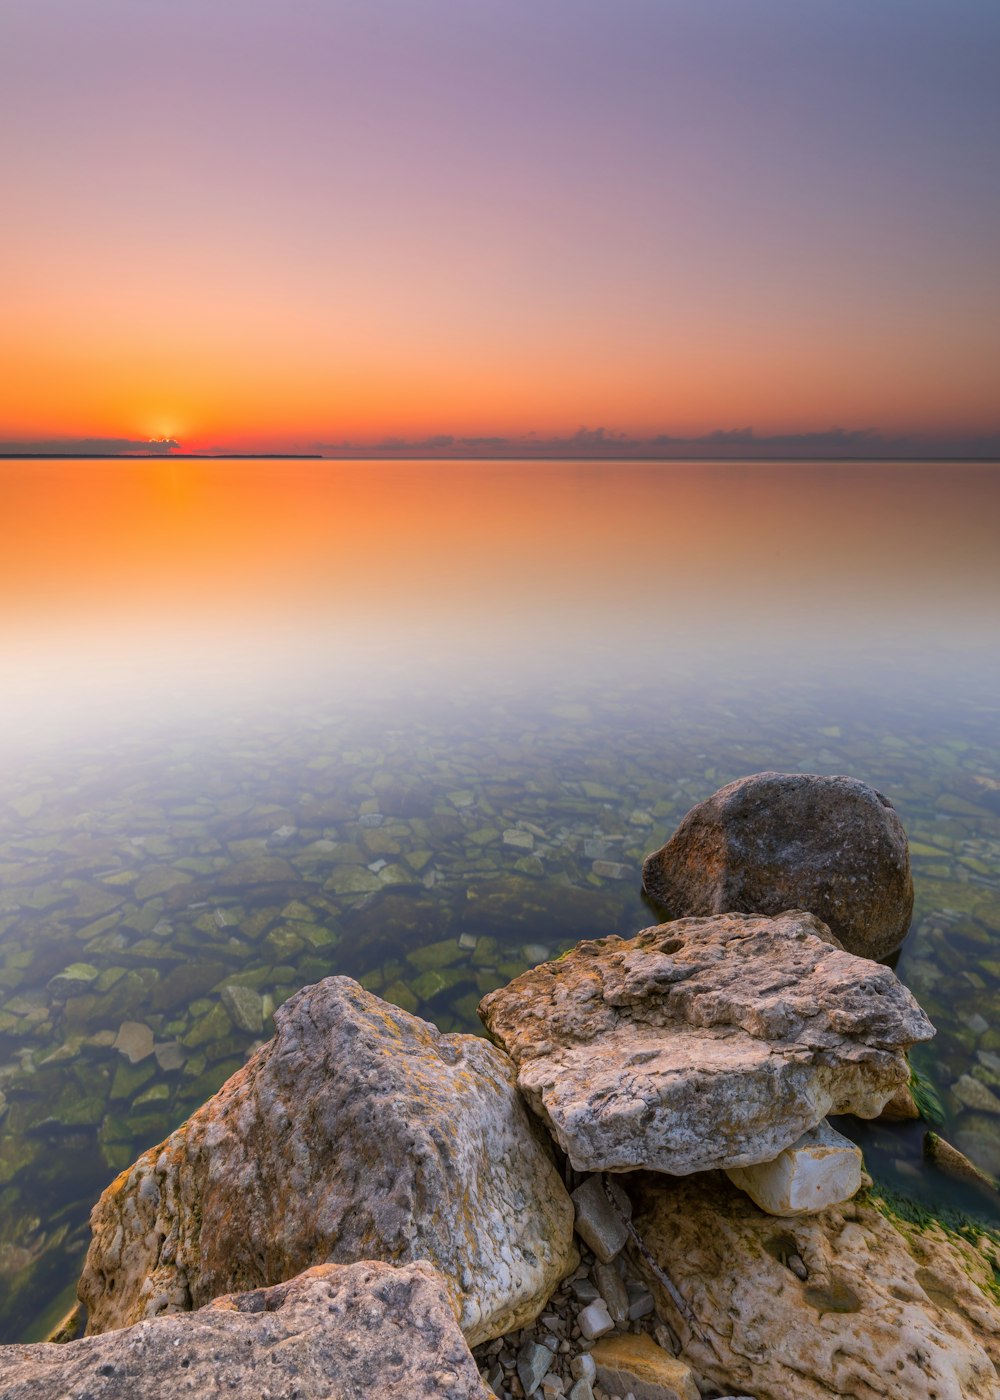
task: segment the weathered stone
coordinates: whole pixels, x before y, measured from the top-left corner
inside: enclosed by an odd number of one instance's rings
[[[980,1080],[969,1074],[963,1074],[953,1087],[953,1092],[957,1100],[965,1107],[979,1112],[1000,1115],[1000,1098]]]
[[[638,1257],[661,1311],[681,1337],[684,1355],[697,1372],[728,1393],[748,1393],[766,1400],[829,1400],[830,1395],[879,1397],[884,1400],[996,1400],[1000,1349],[1000,1316],[994,1281],[995,1242],[987,1253],[934,1225],[917,1228],[861,1197],[817,1215],[781,1222],[761,1211],[717,1173],[664,1184],[662,1177],[646,1174],[632,1182],[636,1225],[656,1264],[670,1276],[698,1330],[680,1315],[655,1273]],[[796,1258],[804,1264],[802,1279],[790,1266]]]
[[[627,941],[613,937],[580,944],[562,959],[531,970],[484,998],[479,1011],[488,1029],[516,1061],[519,1085],[579,1171],[626,1170],[646,1166],[675,1174],[770,1161],[831,1112],[873,1117],[910,1072],[901,1049],[934,1033],[917,1003],[889,969],[845,953],[814,915],[790,911],[776,918],[730,914],[657,926]]]
[[[387,1400],[485,1400],[488,1395],[454,1317],[452,1301],[444,1281],[426,1262],[394,1267],[383,1263],[363,1262],[348,1266],[325,1264],[270,1288],[221,1297],[195,1313],[144,1320],[128,1328],[59,1345],[47,1344],[0,1346],[0,1390],[5,1400],[62,1400],[69,1395],[105,1400],[133,1400],[144,1393],[165,1400],[223,1394],[242,1400],[294,1395],[300,1400],[353,1400],[361,1395]]]
[[[809,1131],[772,1161],[747,1167],[729,1169],[727,1174],[734,1185],[745,1191],[760,1208],[772,1215],[789,1217],[815,1213],[850,1200],[862,1186],[862,1153],[858,1147],[824,1121]]]
[[[953,1179],[984,1187],[995,1193],[996,1185],[988,1175],[982,1171],[961,1152],[946,1140],[934,1132],[926,1132],[923,1141],[923,1153],[925,1158]]]
[[[731,783],[691,810],[667,843],[644,861],[643,882],[647,893],[670,918],[731,912],[777,914],[790,909],[805,909],[823,920],[850,953],[881,959],[899,948],[908,930],[914,903],[906,834],[888,798],[854,778],[764,772]]]
[[[522,1105],[509,1060],[480,1037],[447,1034],[367,993],[349,978],[335,977],[299,992],[274,1014],[278,1033],[166,1142],[146,1153],[105,1192],[92,1215],[93,1238],[79,1288],[94,1333],[167,1311],[196,1307],[231,1289],[261,1286],[293,1275],[316,1261],[349,1262],[377,1256],[396,1262],[428,1257],[449,1280],[461,1305],[462,1328],[474,1343],[522,1326],[536,1315],[559,1280],[577,1264],[572,1239],[572,1205],[538,1132]]]
[[[623,1334],[601,1339],[595,1345],[591,1354],[595,1363],[597,1383],[610,1394],[624,1395],[629,1392],[638,1400],[700,1400],[700,1394],[690,1367],[661,1348],[646,1334]]]
[[[624,1192],[612,1185],[620,1209],[615,1210],[608,1198],[601,1175],[595,1174],[582,1183],[571,1195],[576,1212],[575,1230],[601,1263],[610,1263],[621,1251],[628,1239],[627,1219],[631,1213],[631,1204]]]
[[[99,978],[98,968],[86,963],[73,963],[51,978],[47,985],[50,993],[54,998],[64,1000],[89,989]]]

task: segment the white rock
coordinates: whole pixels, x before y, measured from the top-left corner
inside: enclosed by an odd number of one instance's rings
[[[579,1313],[577,1320],[578,1325],[583,1336],[588,1340],[593,1340],[613,1330],[614,1324],[603,1299],[599,1298],[590,1304]]]
[[[772,1215],[788,1217],[815,1213],[850,1200],[862,1185],[862,1153],[854,1143],[836,1131],[825,1120],[770,1162],[726,1170],[730,1180],[749,1195],[756,1204]]]

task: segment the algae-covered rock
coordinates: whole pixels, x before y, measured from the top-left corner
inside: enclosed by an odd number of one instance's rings
[[[905,832],[889,799],[854,778],[763,772],[731,783],[691,810],[666,845],[645,859],[642,879],[647,893],[670,918],[731,912],[774,914],[790,909],[806,909],[824,921],[848,951],[870,958],[883,958],[899,948],[908,930],[913,907],[913,890]]]
[[[155,1318],[118,1331],[56,1345],[49,1343],[0,1347],[0,1391],[6,1400],[62,1400],[69,1395],[105,1400],[133,1400],[144,1393],[165,1400],[223,1394],[242,1400],[294,1395],[299,1400],[353,1400],[360,1396],[389,1400],[486,1400],[488,1393],[457,1324],[445,1281],[425,1262],[395,1267],[373,1261],[347,1266],[325,1263],[273,1287],[223,1296],[193,1314]]]
[[[428,1258],[442,1271],[460,1304],[462,1329],[474,1343],[522,1326],[537,1314],[557,1282],[575,1265],[572,1202],[516,1090],[513,1067],[503,1054],[477,1036],[449,1035],[371,995],[350,979],[336,976],[300,992],[275,1013],[277,1034],[165,1143],[145,1154],[106,1191],[92,1213],[93,1239],[79,1288],[94,1333],[168,1311],[197,1307],[228,1290],[269,1285],[319,1261],[350,1262],[375,1256],[395,1262]]]
[[[516,1061],[520,1087],[579,1171],[624,1170],[645,1166],[677,1174],[770,1161],[831,1112],[873,1117],[910,1074],[903,1049],[934,1034],[927,1017],[889,969],[844,952],[814,915],[792,912],[773,919],[734,914],[681,920],[645,930],[630,941],[612,937],[579,944],[564,957],[531,970],[484,998],[479,1011],[487,1028]]]

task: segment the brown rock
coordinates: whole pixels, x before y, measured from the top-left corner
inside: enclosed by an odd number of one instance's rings
[[[611,1394],[623,1395],[630,1392],[639,1400],[700,1400],[700,1394],[690,1367],[664,1350],[647,1334],[620,1334],[599,1339],[590,1352],[596,1366],[598,1384]]]
[[[478,1036],[449,1035],[366,992],[349,978],[335,977],[301,991],[274,1014],[278,1033],[166,1142],[144,1154],[105,1191],[90,1217],[93,1236],[78,1291],[89,1311],[89,1332],[101,1332],[165,1312],[197,1308],[223,1293],[277,1283],[319,1262],[351,1263],[375,1257],[396,1263],[427,1258],[444,1274],[460,1303],[462,1328],[474,1343],[522,1326],[535,1317],[560,1279],[576,1265],[572,1202],[517,1092],[513,1067],[504,1055]]]
[[[389,1400],[486,1400],[489,1394],[459,1329],[445,1281],[425,1262],[398,1267],[365,1261],[351,1266],[322,1265],[274,1287],[221,1297],[195,1313],[155,1318],[121,1330],[66,1343],[0,1347],[0,1392],[5,1400],[64,1400],[69,1396],[108,1400],[133,1400],[144,1395],[166,1400],[225,1394],[239,1400],[296,1396],[298,1400],[355,1400],[361,1396]]]
[[[696,1322],[698,1334],[679,1313],[655,1273],[638,1257],[663,1314],[681,1337],[684,1356],[697,1372],[728,1393],[751,1394],[759,1400],[829,1400],[830,1395],[888,1400],[997,1400],[1000,1365],[1000,1313],[995,1294],[996,1243],[985,1252],[935,1226],[923,1228],[896,1219],[862,1198],[820,1214],[787,1221],[767,1216],[715,1173],[671,1183],[648,1174],[634,1183],[635,1226],[659,1267],[666,1271]]]
[[[518,1065],[518,1083],[536,1112],[546,1121],[577,1171],[627,1170],[645,1166],[675,1174],[770,1161],[831,1112],[873,1117],[910,1073],[902,1049],[934,1032],[917,1003],[889,969],[845,953],[811,914],[792,912],[773,918],[734,914],[662,924],[626,941],[613,937],[578,944],[567,956],[530,970],[482,1000],[479,1015]]]
[[[730,912],[776,914],[789,909],[806,909],[825,922],[849,952],[881,960],[899,948],[908,930],[914,903],[906,835],[889,799],[854,778],[764,772],[731,783],[691,810],[667,843],[644,861],[643,882],[648,894],[669,918]]]

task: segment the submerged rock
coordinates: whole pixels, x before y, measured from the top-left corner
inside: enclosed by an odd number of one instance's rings
[[[643,884],[650,897],[671,918],[732,912],[775,914],[791,909],[807,910],[823,920],[848,951],[869,958],[884,958],[900,947],[909,927],[914,899],[906,835],[891,802],[880,793],[854,778],[763,772],[730,783],[691,810],[668,842],[644,861]]]
[[[657,1266],[668,1274],[697,1324],[697,1334],[676,1308],[655,1272],[640,1260],[662,1312],[681,1337],[684,1355],[696,1371],[722,1389],[767,1400],[827,1400],[832,1395],[904,1400],[996,1400],[1000,1357],[1000,1312],[995,1295],[994,1262],[974,1246],[934,1225],[919,1227],[896,1219],[861,1197],[844,1207],[790,1221],[776,1221],[716,1174],[670,1183],[648,1174],[634,1185],[633,1200],[637,1229]]]
[[[427,1257],[444,1273],[460,1303],[462,1328],[473,1343],[521,1327],[538,1313],[555,1284],[576,1264],[572,1203],[516,1090],[513,1068],[505,1056],[479,1037],[447,1034],[366,992],[348,977],[334,977],[301,991],[274,1014],[278,1033],[166,1142],[146,1153],[107,1189],[91,1215],[93,1238],[79,1287],[94,1333],[166,1312],[198,1307],[224,1292],[276,1283],[318,1262],[381,1258],[395,1263]]]
[[[484,998],[479,1009],[485,1024],[518,1065],[518,1083],[579,1172],[646,1167],[677,1174],[770,1161],[831,1112],[873,1117],[910,1073],[902,1049],[934,1034],[925,1014],[890,970],[842,950],[817,918],[791,911],[776,918],[729,914],[656,926],[627,941],[614,937],[581,943],[563,958],[534,969]]]
[[[485,1400],[488,1395],[458,1326],[446,1283],[426,1262],[394,1267],[383,1263],[363,1262],[348,1266],[324,1264],[274,1287],[221,1297],[195,1313],[157,1318],[102,1335],[65,1343],[0,1347],[0,1391],[6,1400],[63,1400],[67,1395],[126,1400],[148,1393],[160,1400],[225,1393],[239,1400],[295,1395],[300,1400],[352,1400],[361,1395],[397,1400]]]

